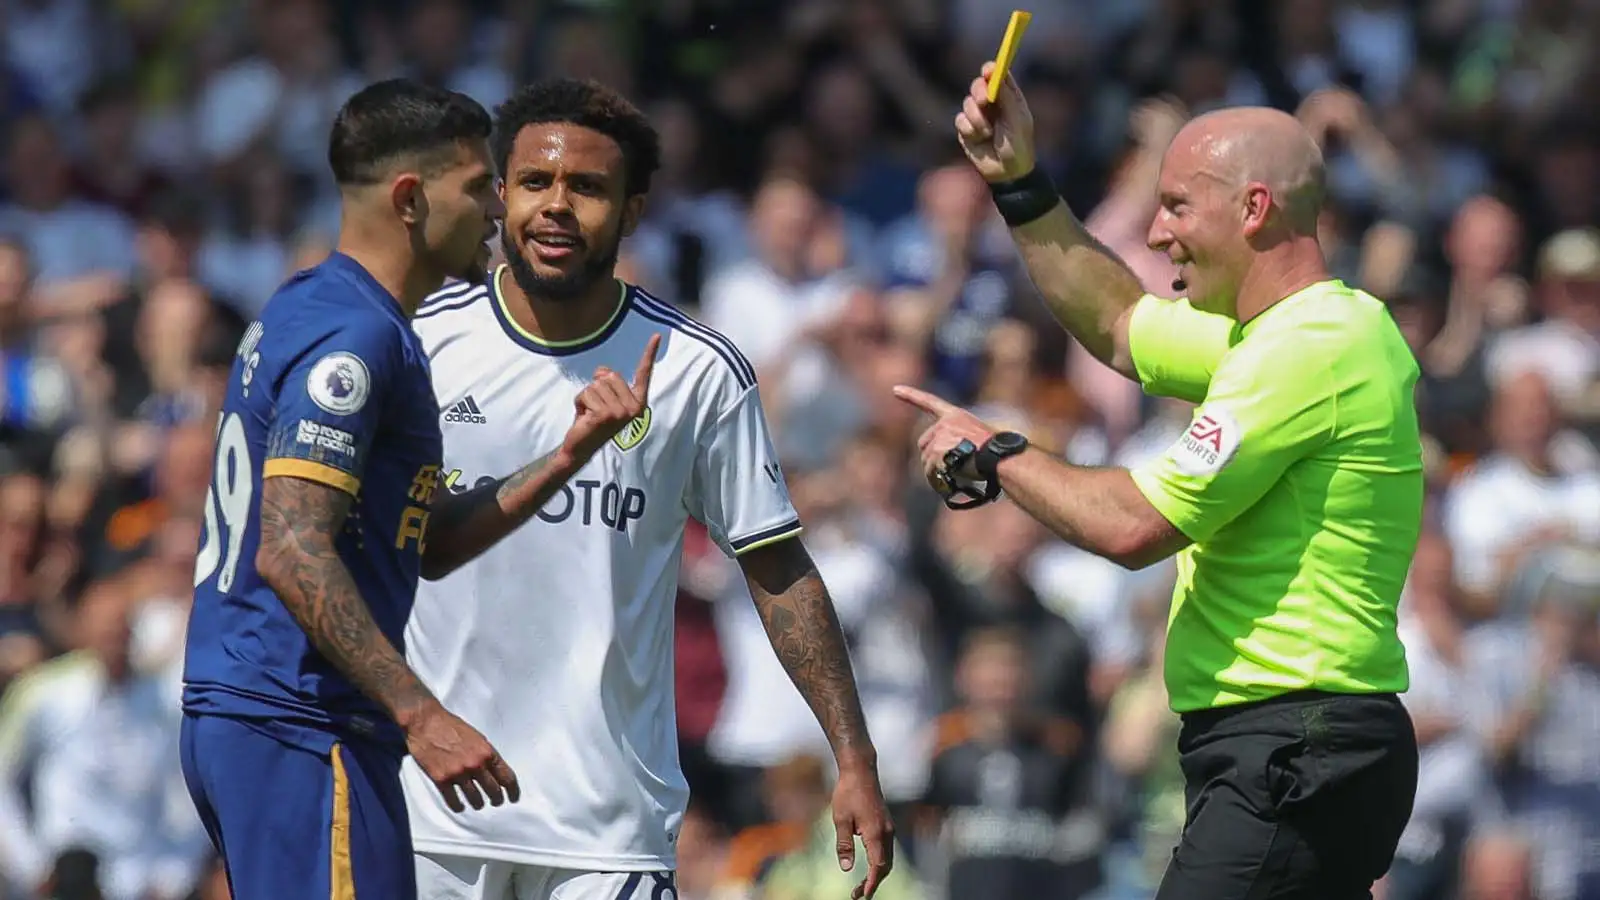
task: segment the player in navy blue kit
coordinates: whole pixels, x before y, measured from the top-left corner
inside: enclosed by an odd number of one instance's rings
[[[565,445],[504,479],[459,496],[440,489],[441,435],[428,360],[408,321],[422,300],[450,277],[482,279],[495,220],[501,215],[486,142],[492,123],[483,107],[460,94],[393,79],[364,89],[341,109],[330,139],[330,162],[341,189],[343,219],[338,249],[327,261],[290,279],[273,297],[238,347],[220,421],[187,641],[181,762],[196,808],[224,860],[234,900],[415,898],[415,868],[399,771],[409,751],[455,812],[518,799],[517,778],[482,734],[444,709],[404,662],[402,639],[419,577],[437,578],[465,563],[534,515],[572,469],[640,412],[655,348],[652,344],[632,387],[608,371],[584,389]]]

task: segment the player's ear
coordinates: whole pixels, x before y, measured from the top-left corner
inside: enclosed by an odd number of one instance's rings
[[[622,222],[622,236],[628,236],[632,234],[641,220],[645,209],[646,199],[645,194],[634,194],[625,200]]]
[[[390,189],[392,205],[399,216],[407,225],[417,225],[424,221],[428,212],[428,203],[421,179],[416,173],[403,173],[392,180]]]

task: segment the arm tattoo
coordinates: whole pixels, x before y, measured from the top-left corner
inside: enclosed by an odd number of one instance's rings
[[[457,495],[444,491],[431,510],[428,536],[422,560],[422,575],[431,580],[443,577],[476,557],[534,516],[570,476],[573,467],[559,463],[560,453],[551,453],[534,460],[510,476]]]
[[[816,716],[837,755],[847,752],[873,760],[873,753],[844,638],[831,598],[803,544],[796,538],[751,551],[740,558],[754,601],[776,655]]]
[[[407,714],[435,700],[377,625],[346,566],[335,551],[335,539],[355,498],[336,488],[293,477],[266,478],[261,499],[261,537],[257,569],[322,655],[356,687],[384,707],[392,719],[403,722]]]

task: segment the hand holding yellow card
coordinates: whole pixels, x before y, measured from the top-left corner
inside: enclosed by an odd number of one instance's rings
[[[992,104],[998,100],[1000,90],[1015,57],[1018,47],[1031,19],[1031,13],[1021,10],[1013,10],[1011,17],[996,59],[996,65],[988,81],[987,87],[988,101]]]

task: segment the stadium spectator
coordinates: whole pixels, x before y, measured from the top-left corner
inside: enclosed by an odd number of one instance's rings
[[[108,273],[120,276],[130,274],[134,265],[134,236],[132,222],[116,209],[80,198],[72,190],[70,157],[57,127],[41,114],[14,122],[8,130],[6,153],[6,192],[9,202],[0,207],[0,232],[27,243],[33,275],[41,286],[54,287],[81,277]]]
[[[1600,888],[1600,862],[1592,851],[1600,840],[1600,760],[1593,751],[1600,743],[1600,564],[1600,556],[1578,547],[1547,550],[1540,560],[1527,617],[1483,626],[1467,639],[1463,662],[1482,695],[1474,724],[1481,750],[1493,769],[1496,802],[1508,824],[1534,848],[1533,875],[1535,894],[1546,900],[1567,900],[1591,896]]]
[[[1529,553],[1555,541],[1571,539],[1592,543],[1600,540],[1600,473],[1593,468],[1588,453],[1562,452],[1560,420],[1547,384],[1540,375],[1528,372],[1511,380],[1495,393],[1490,409],[1493,451],[1456,483],[1448,502],[1445,528],[1455,552],[1456,576],[1477,617],[1490,616],[1497,612],[1500,600]]]
[[[1010,900],[1046,895],[1070,899],[1085,897],[1100,886],[1107,824],[1093,794],[1094,754],[1082,721],[1041,712],[1029,699],[1028,649],[1020,634],[1004,627],[975,630],[964,643],[956,674],[961,706],[939,719],[930,783],[922,802],[930,835],[926,855],[942,862],[942,872],[930,865],[929,879],[941,882],[946,897],[980,896]]]
[[[1535,290],[1542,320],[1503,334],[1491,347],[1488,363],[1491,378],[1500,383],[1523,371],[1538,371],[1550,385],[1564,414],[1593,434],[1600,421],[1600,227],[1566,230],[1549,239],[1540,252]]]
[[[31,473],[19,472],[0,478],[0,690],[19,675],[44,661],[51,649],[41,619],[33,578],[35,560],[42,554],[45,517],[46,483]]]
[[[981,179],[964,161],[938,167],[924,174],[919,185],[916,211],[893,222],[884,232],[882,256],[888,303],[898,339],[929,354],[930,377],[948,393],[969,403],[976,397],[988,332],[1013,311],[1014,292],[1011,282],[1013,252],[1004,244],[1004,232],[997,232],[992,207]]]
[[[193,889],[208,844],[198,818],[184,802],[185,789],[170,761],[179,719],[171,694],[157,675],[134,668],[130,655],[130,599],[127,583],[113,578],[96,583],[80,601],[75,622],[75,652],[51,662],[10,685],[0,715],[0,780],[7,796],[0,806],[12,818],[4,823],[10,853],[4,879],[23,891],[44,884],[51,876],[51,860],[76,846],[90,849],[101,861],[101,886],[109,900],[177,900]]]
[[[706,285],[701,310],[706,322],[736,342],[759,371],[775,362],[791,336],[835,313],[846,294],[837,270],[817,268],[817,245],[827,237],[828,218],[839,214],[811,187],[789,175],[775,175],[763,184],[751,201],[750,224],[754,255],[713,276]]]

